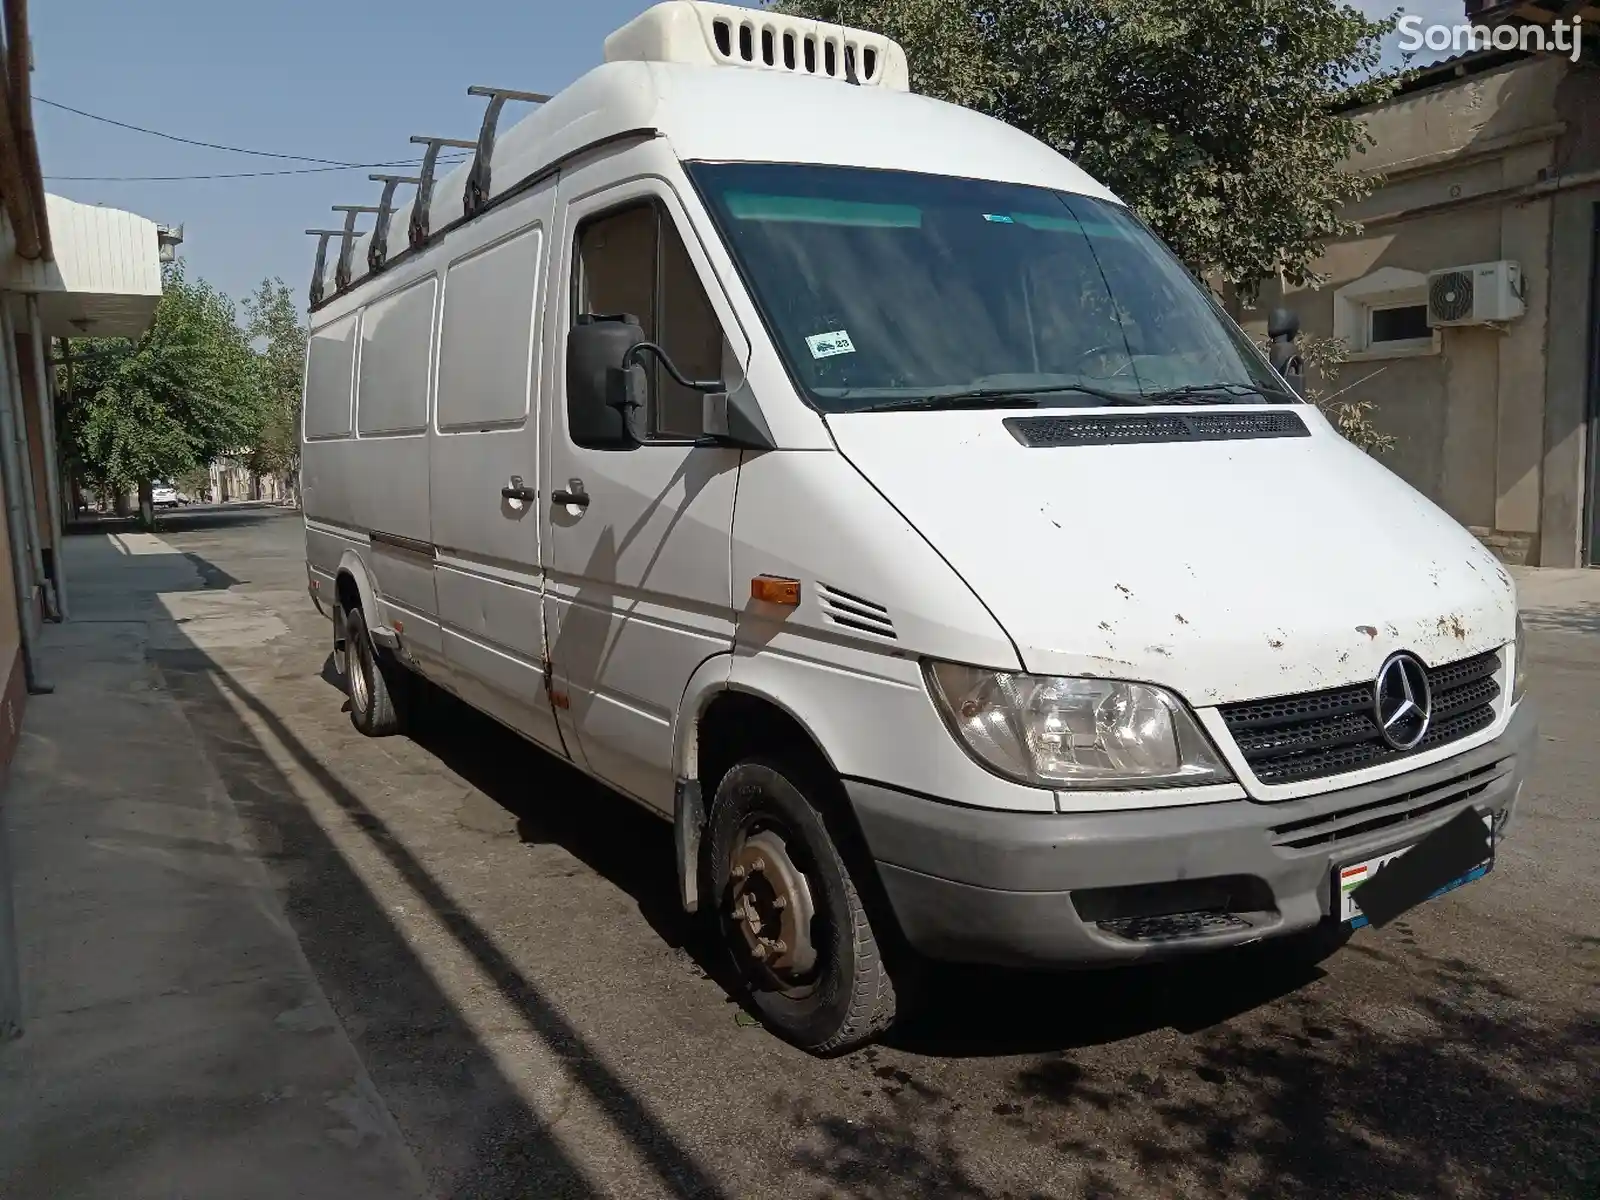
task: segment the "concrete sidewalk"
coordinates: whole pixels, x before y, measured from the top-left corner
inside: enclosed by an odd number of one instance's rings
[[[285,631],[275,618],[237,610],[226,593],[207,592],[197,567],[157,537],[123,533],[70,538],[66,563],[74,585],[72,623],[48,628],[42,646],[47,680],[56,692],[30,702],[23,738],[0,809],[10,837],[22,971],[24,1034],[0,1050],[0,1191],[10,1200],[328,1197],[332,1200],[399,1199],[427,1194],[421,1174],[308,966],[261,861],[251,855],[234,804],[146,655],[147,647],[265,642]]]

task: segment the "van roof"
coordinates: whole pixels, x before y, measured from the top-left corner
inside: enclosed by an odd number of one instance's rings
[[[973,111],[898,89],[891,78],[884,86],[856,86],[838,79],[728,62],[711,65],[631,59],[599,65],[498,136],[491,159],[491,200],[589,146],[630,134],[664,137],[682,160],[799,163],[893,169],[1042,186],[1115,200],[1105,187],[1043,143],[1017,129]],[[461,219],[463,194],[471,167],[469,159],[435,182],[427,223],[436,232]],[[389,256],[392,261],[403,251],[413,202],[396,207],[390,225]],[[367,276],[368,233],[356,239],[352,255],[352,290]],[[334,296],[332,254],[325,272],[326,296]]]

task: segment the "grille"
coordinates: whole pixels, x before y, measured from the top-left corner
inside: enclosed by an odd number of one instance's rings
[[[1311,436],[1300,415],[1289,411],[1276,410],[1263,412],[1129,414],[1125,416],[1092,415],[1008,418],[1003,424],[1022,445],[1031,448],[1102,445],[1126,445]]]
[[[1384,740],[1374,715],[1375,683],[1271,700],[1223,706],[1221,714],[1241,752],[1262,784],[1280,785],[1346,773],[1417,754],[1469,737],[1493,724],[1500,687],[1494,677],[1501,663],[1497,651],[1428,671],[1433,717],[1423,741],[1411,751],[1396,751]]]
[[[1303,851],[1323,848],[1381,831],[1402,831],[1471,800],[1489,788],[1507,769],[1507,761],[1501,761],[1484,766],[1434,785],[1409,791],[1346,809],[1285,823],[1272,829],[1273,843],[1278,848]]]
[[[861,633],[869,634],[892,641],[897,639],[892,619],[885,607],[824,585],[819,585],[819,598],[825,619],[832,624]]]

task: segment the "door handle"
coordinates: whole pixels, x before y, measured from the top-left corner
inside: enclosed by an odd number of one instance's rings
[[[563,489],[552,492],[552,502],[558,505],[573,506],[586,509],[590,503],[590,498],[581,479],[573,479],[569,481],[568,489]]]
[[[521,475],[513,475],[509,481],[508,486],[502,487],[500,493],[503,499],[514,500],[529,503],[535,502],[538,498],[538,490],[524,486]]]

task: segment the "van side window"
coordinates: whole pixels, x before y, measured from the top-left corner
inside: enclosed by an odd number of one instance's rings
[[[638,318],[647,339],[660,344],[686,378],[711,380],[722,373],[723,338],[719,323],[672,220],[655,204],[642,202],[585,222],[578,231],[576,253],[575,314],[630,315]],[[653,436],[667,440],[699,437],[702,426],[702,397],[676,383],[654,359],[648,359],[656,400]]]

